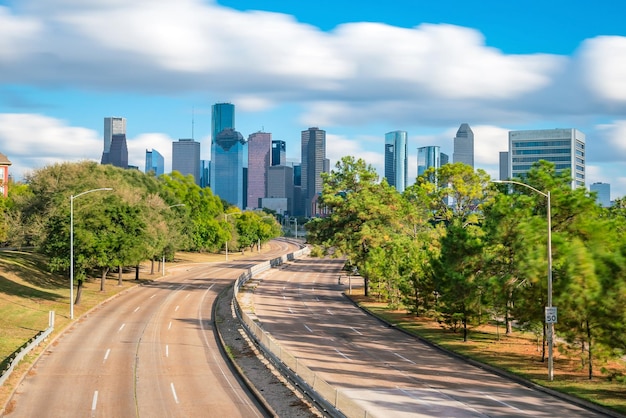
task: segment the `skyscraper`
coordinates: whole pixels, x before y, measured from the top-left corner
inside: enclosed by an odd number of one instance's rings
[[[248,172],[247,206],[251,208],[261,208],[261,199],[267,196],[268,174],[268,169],[270,165],[272,145],[271,133],[261,132],[252,133],[248,138]]]
[[[145,173],[149,173],[151,172],[157,177],[164,174],[164,158],[157,150],[153,149],[150,151],[146,149]]]
[[[329,162],[326,158],[326,132],[316,127],[313,127],[301,132],[301,174],[302,198],[300,210],[302,215],[309,217],[319,214],[319,211],[316,205],[317,198],[322,190],[322,184],[321,173],[325,171],[329,171]]]
[[[286,165],[286,145],[285,141],[277,140],[273,140],[272,142],[271,165],[273,166],[282,165]]]
[[[226,129],[235,129],[235,105],[228,103],[217,103],[212,106],[212,122],[211,139],[212,143],[215,141],[219,133]]]
[[[210,187],[210,169],[211,161],[209,160],[201,160],[200,165],[201,163],[201,177],[200,186],[201,188]]]
[[[396,190],[402,193],[406,187],[408,178],[408,163],[407,140],[407,131],[394,131],[385,134],[385,154],[384,158],[385,162],[385,177],[389,185],[394,186]]]
[[[128,168],[128,153],[126,141],[126,119],[119,117],[106,117],[104,120],[104,145],[101,160],[101,164],[109,164],[123,168]]]
[[[441,166],[440,153],[440,146],[427,146],[418,148],[418,154],[417,158],[418,168],[418,176],[423,174],[429,168],[433,167],[438,170]]]
[[[464,163],[474,168],[474,134],[467,122],[460,125],[454,140],[453,163],[457,163],[459,162]]]
[[[221,131],[212,143],[211,154],[211,185],[212,191],[222,199],[233,205],[243,210],[247,207],[247,185],[248,177],[247,173],[248,167],[248,145],[241,133],[231,128],[228,128]]]
[[[584,187],[585,183],[585,135],[576,129],[569,128],[565,129],[557,129],[509,131],[509,178],[523,178],[535,162],[542,160],[554,163],[557,174],[569,168],[572,178],[572,188]]]
[[[499,180],[507,180],[509,177],[509,153],[505,151],[499,153]]]
[[[192,175],[196,184],[200,186],[200,179],[201,175],[200,170],[200,143],[195,141],[192,139],[179,139],[178,141],[172,143],[172,171],[177,171],[186,176],[190,174]]]
[[[596,193],[596,200],[598,204],[604,207],[610,207],[611,205],[610,188],[610,184],[606,183],[596,182],[590,185],[590,191]]]

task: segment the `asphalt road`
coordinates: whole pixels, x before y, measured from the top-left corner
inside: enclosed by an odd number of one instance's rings
[[[247,259],[228,263],[193,265],[171,269],[171,274],[160,280],[131,289],[80,318],[47,349],[18,387],[10,402],[9,418],[26,417],[259,417],[268,415],[235,376],[221,355],[213,331],[212,306],[217,295],[247,268],[262,261],[293,251],[296,247],[275,243],[272,250]]]
[[[263,273],[261,282],[254,291],[254,312],[264,327],[283,347],[327,382],[355,401],[368,411],[368,416],[387,417],[592,417],[601,415],[468,364],[384,324],[357,308],[341,294],[348,288],[346,276],[340,286],[338,279],[342,261],[303,258],[292,262],[284,268]]]

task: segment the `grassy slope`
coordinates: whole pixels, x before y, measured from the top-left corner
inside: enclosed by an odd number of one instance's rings
[[[446,349],[456,352],[473,359],[516,374],[543,386],[591,401],[626,415],[626,382],[609,381],[606,376],[600,373],[601,365],[595,364],[594,380],[589,381],[586,367],[581,367],[580,359],[566,355],[556,350],[554,357],[554,380],[549,382],[547,372],[547,363],[541,361],[541,351],[534,335],[515,331],[512,336],[504,336],[504,328],[487,325],[476,327],[471,330],[468,342],[464,343],[461,331],[455,333],[445,329],[434,321],[408,314],[404,311],[387,309],[386,304],[362,296],[362,289],[358,289],[352,297],[355,302],[375,315],[408,331],[424,338]],[[626,362],[618,361],[602,365],[616,372],[626,374]]]

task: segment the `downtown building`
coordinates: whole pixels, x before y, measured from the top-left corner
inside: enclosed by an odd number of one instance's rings
[[[440,152],[440,146],[426,146],[424,147],[419,147],[418,149],[417,160],[418,176],[424,174],[430,167],[438,169],[442,166],[441,159],[442,155],[444,155],[445,160],[448,161],[448,156]]]
[[[572,188],[585,187],[585,135],[575,128],[561,129],[527,130],[509,132],[508,172],[509,178],[523,179],[534,164],[542,159],[554,163],[557,174],[569,169],[572,179]]]
[[[398,192],[402,193],[406,189],[408,178],[408,170],[407,131],[394,131],[385,134],[384,173],[389,185],[395,187]]]
[[[608,207],[612,206],[611,198],[610,193],[610,183],[596,182],[590,185],[590,191],[596,194],[596,201],[600,206],[604,207]]]
[[[252,209],[261,208],[262,204],[261,200],[267,196],[268,180],[268,170],[271,165],[271,160],[272,142],[271,133],[261,132],[252,133],[248,138],[248,167],[247,174],[248,178],[247,185],[247,206]]]
[[[182,174],[183,176],[192,175],[194,182],[198,185],[200,185],[201,172],[200,167],[200,154],[201,150],[200,143],[192,139],[179,139],[178,141],[172,143],[172,171],[176,171]]]
[[[474,134],[467,122],[460,125],[460,126],[453,141],[453,163],[463,163],[473,168],[474,168]]]
[[[326,132],[315,126],[301,132],[301,198],[297,210],[297,215],[308,217],[314,217],[323,214],[323,210],[318,206],[318,199],[322,191],[322,182],[321,173],[330,171],[330,163],[326,156]]]
[[[164,158],[157,150],[154,149],[150,150],[146,150],[145,163],[145,174],[152,173],[156,178],[164,173]]]
[[[119,117],[106,117],[104,120],[104,145],[101,160],[101,164],[108,164],[125,169],[128,168],[128,153],[126,137],[126,119]]]

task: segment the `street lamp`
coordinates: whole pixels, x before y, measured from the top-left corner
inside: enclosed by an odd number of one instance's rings
[[[553,351],[554,329],[554,324],[556,321],[556,308],[553,308],[552,303],[552,247],[551,216],[551,198],[550,191],[543,192],[527,184],[515,181],[507,180],[493,180],[494,183],[506,183],[513,184],[525,187],[547,198],[547,244],[548,270],[547,274],[548,286],[548,297],[545,315],[546,325],[548,325],[548,333],[547,337],[548,341],[548,368],[549,380],[552,381],[554,376],[553,363]]]
[[[74,319],[74,303],[73,296],[74,274],[74,228],[73,215],[74,199],[83,195],[94,192],[101,191],[107,191],[114,190],[111,188],[98,188],[85,191],[76,195],[71,195],[70,198],[70,257],[71,261],[70,270],[70,319]]]

